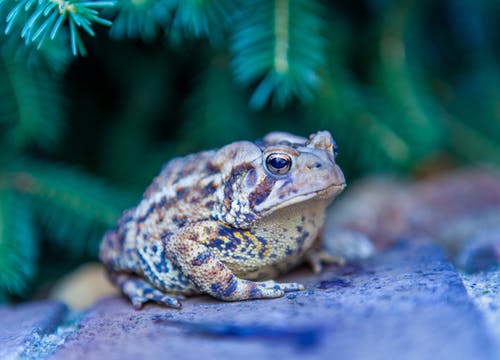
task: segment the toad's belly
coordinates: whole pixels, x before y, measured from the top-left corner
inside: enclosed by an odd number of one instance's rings
[[[256,234],[249,231],[243,231],[228,229],[231,233],[231,237],[224,241],[224,237],[218,238],[219,246],[211,246],[212,250],[219,259],[232,270],[235,275],[242,278],[252,280],[264,280],[273,278],[278,275],[286,272],[302,262],[305,254],[311,247],[318,234],[316,229],[309,231],[297,231],[297,229],[285,229],[283,228],[279,230],[275,228],[272,235],[264,236],[260,233]]]
[[[249,264],[229,263],[225,263],[231,270],[234,274],[243,279],[254,280],[267,280],[274,279],[277,275],[283,274],[287,272],[291,269],[297,266],[303,262],[304,258],[303,256],[292,256],[294,257],[289,257],[280,262],[278,262],[271,264],[259,266],[249,266]]]
[[[221,259],[234,273],[243,278],[253,280],[270,279],[289,270],[302,262],[307,251],[311,249],[323,226],[325,218],[325,208],[329,202],[323,201],[316,201],[305,204],[301,204],[276,211],[273,215],[257,222],[251,230],[245,231],[252,240],[241,248],[244,249],[237,259]],[[247,258],[242,254],[258,248],[257,256]]]

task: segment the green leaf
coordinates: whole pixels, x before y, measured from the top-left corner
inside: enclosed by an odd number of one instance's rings
[[[272,1],[262,0],[255,1],[243,0],[241,10],[235,15],[233,34],[231,41],[232,63],[237,81],[245,85],[250,85],[259,82],[250,101],[250,106],[255,109],[261,109],[271,97],[278,106],[283,107],[295,97],[304,102],[312,100],[320,82],[318,74],[319,68],[325,63],[325,53],[324,49],[325,41],[323,34],[325,22],[322,16],[324,10],[320,2],[312,0],[276,0]]]
[[[33,278],[36,270],[36,261],[38,242],[32,216],[32,210],[29,205],[29,201],[24,197],[10,190],[0,188],[0,292],[6,292],[20,295],[26,288],[28,281]]]

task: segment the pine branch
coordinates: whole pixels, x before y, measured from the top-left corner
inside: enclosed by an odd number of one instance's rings
[[[382,19],[378,44],[384,53],[379,62],[372,65],[364,84],[360,83],[350,75],[348,63],[349,45],[342,47],[335,47],[333,37],[329,39],[328,45],[334,47],[327,52],[337,55],[329,58],[325,71],[321,76],[323,81],[309,119],[311,123],[318,123],[318,127],[332,127],[333,135],[341,146],[342,155],[338,160],[349,159],[349,163],[345,168],[358,175],[371,171],[410,171],[421,160],[432,155],[441,144],[442,124],[438,116],[440,110],[432,100],[427,98],[419,81],[412,72],[405,54],[406,53],[404,37],[408,14],[394,16],[394,11],[408,11],[404,7],[408,2],[387,4],[383,14],[389,17]],[[400,22],[389,21],[390,13]],[[333,34],[342,32],[337,29]]]
[[[449,142],[453,147],[453,151],[463,158],[469,161],[473,161],[479,158],[484,162],[490,162],[500,164],[500,144],[496,141],[491,139],[485,134],[477,130],[472,126],[457,119],[452,119],[452,121],[448,121],[446,122],[449,132]],[[492,135],[498,137],[498,131]]]
[[[168,36],[174,43],[179,44],[185,39],[193,39],[207,38],[216,44],[221,44],[224,39],[224,33],[231,17],[232,9],[239,5],[229,0],[206,0],[202,1],[198,0],[177,0],[177,5],[175,14],[168,32]]]
[[[340,20],[334,19],[330,21],[332,29],[327,39],[327,52],[336,55],[329,58],[326,65],[321,73],[322,83],[315,100],[314,106],[310,107],[307,112],[307,121],[312,127],[330,129],[334,137],[340,146],[341,155],[339,159],[341,165],[350,177],[372,171],[391,171],[405,169],[413,165],[415,160],[428,155],[428,150],[416,145],[412,138],[423,136],[409,121],[404,109],[367,84],[361,84],[351,75],[349,55],[350,39],[342,39],[337,34],[347,33]],[[435,124],[431,131],[439,131],[439,124]]]
[[[8,294],[22,294],[29,280],[33,278],[36,270],[36,260],[39,244],[37,236],[40,232],[36,225],[36,219],[40,220],[48,232],[48,237],[58,245],[79,256],[88,253],[95,255],[99,241],[105,228],[112,227],[120,214],[131,202],[130,197],[113,189],[96,179],[75,170],[40,162],[23,161],[14,161],[0,173],[0,300]]]
[[[405,37],[407,33],[408,25],[414,10],[415,0],[397,3],[393,3],[386,9],[382,23],[382,29],[379,41],[380,63],[375,72],[374,77],[379,88],[389,102],[380,104],[380,110],[385,110],[388,106],[399,112],[400,116],[386,118],[392,122],[391,126],[399,131],[406,140],[408,146],[423,154],[429,153],[440,145],[441,140],[441,127],[440,109],[438,105],[427,93],[421,79],[413,70],[410,64],[410,60],[407,56],[407,44]],[[408,126],[401,126],[402,121],[406,122]],[[416,157],[411,160],[420,158]]]
[[[308,122],[317,128],[324,128],[331,129],[333,135],[340,147],[340,157],[341,167],[346,158],[350,163],[343,167],[353,173],[363,173],[369,171],[373,171],[401,169],[410,164],[410,160],[414,153],[414,148],[408,146],[407,139],[398,132],[399,126],[393,126],[390,119],[396,119],[401,113],[394,113],[390,105],[386,104],[386,108],[379,105],[383,100],[370,93],[367,89],[357,85],[342,75],[347,73],[347,69],[337,68],[332,72],[322,73],[323,83],[316,100],[315,106],[310,109],[308,115]]]
[[[174,44],[179,44],[186,39],[208,38],[216,43],[222,42],[227,21],[230,19],[229,11],[234,4],[228,0],[207,0],[203,1],[195,0],[146,0],[142,1],[122,0],[110,11],[117,14],[110,31],[111,36],[118,39],[127,38],[140,38],[148,43],[156,38],[163,31]]]
[[[146,42],[154,40],[158,35],[170,22],[178,0],[146,0],[142,1],[126,0],[121,0],[110,11],[116,15],[110,30],[110,37],[117,39],[129,38],[134,39],[139,38]]]
[[[77,254],[88,252],[94,253],[103,231],[107,228],[114,226],[122,211],[132,204],[132,196],[118,191],[106,185],[101,181],[82,172],[71,168],[40,162],[25,162],[21,168],[18,163],[8,176],[13,187],[19,192],[32,198],[38,210],[37,214],[47,229],[51,238],[59,245]]]
[[[91,36],[96,36],[91,26],[98,24],[107,26],[112,25],[110,21],[100,17],[98,10],[104,8],[114,6],[114,1],[68,0],[15,0],[17,4],[12,9],[7,15],[6,19],[7,23],[5,33],[9,34],[22,20],[24,25],[22,27],[20,36],[24,39],[26,44],[35,43],[37,48],[41,48],[48,39],[53,40],[57,37],[63,24],[67,24],[70,30],[70,39],[72,52],[75,57],[79,54],[84,56],[86,52],[80,33],[81,28]],[[29,18],[23,22],[23,18],[27,12]]]
[[[0,122],[6,122],[6,131],[2,137],[2,141],[11,147],[19,149],[35,144],[45,149],[53,149],[64,128],[62,116],[62,98],[59,83],[55,77],[46,72],[40,71],[31,71],[24,64],[10,60],[2,61],[2,57],[0,56],[0,109]]]
[[[189,143],[190,149],[185,149],[185,152],[198,150],[204,148],[211,148],[220,146],[238,139],[253,138],[257,136],[254,125],[257,121],[255,114],[249,112],[243,95],[235,85],[228,68],[228,58],[219,54],[211,61],[211,65],[200,79],[198,86],[184,106],[186,116],[186,120],[181,129],[181,137],[190,139]],[[221,106],[221,99],[224,99],[224,106]],[[209,132],[211,136],[207,139]]]
[[[272,1],[262,0],[255,1],[244,0],[242,8],[235,17],[231,48],[233,59],[233,66],[236,78],[241,84],[248,85],[260,81],[250,101],[250,106],[255,109],[261,109],[272,96],[275,103],[281,107],[296,97],[305,102],[312,100],[319,83],[318,71],[325,61],[323,30],[324,22],[322,16],[323,8],[319,2],[308,0],[276,0]]]
[[[36,270],[37,242],[36,233],[31,211],[29,211],[29,200],[10,190],[0,187],[0,293],[8,293],[21,294],[26,288],[27,282],[33,277]]]
[[[5,34],[7,24],[4,20],[16,4],[15,1],[0,0],[0,56],[6,61],[14,61],[27,67],[31,70],[48,72],[59,75],[65,71],[70,60],[71,54],[66,44],[68,37],[66,29],[61,29],[57,37],[52,41],[45,42],[38,50],[34,44],[21,42],[19,40],[24,23],[28,20],[28,14],[25,12],[20,15],[16,24],[12,26],[8,35]]]

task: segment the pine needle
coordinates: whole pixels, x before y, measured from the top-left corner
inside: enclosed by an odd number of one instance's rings
[[[134,39],[139,38],[146,42],[150,42],[156,39],[162,30],[169,24],[177,4],[177,0],[121,0],[109,11],[116,16],[110,31],[111,38],[120,39],[129,38]]]
[[[17,170],[12,171],[9,176],[14,188],[18,191],[32,198],[37,209],[36,213],[49,232],[51,239],[60,246],[78,254],[89,252],[95,254],[99,240],[104,230],[114,226],[122,211],[133,203],[133,197],[126,193],[119,192],[97,179],[73,168],[41,162],[25,162],[22,167],[16,166]]]
[[[74,56],[81,55],[85,55],[86,51],[81,38],[80,30],[82,29],[91,36],[96,36],[91,25],[98,24],[106,26],[111,26],[111,21],[100,17],[98,10],[114,6],[115,1],[94,1],[72,0],[16,0],[17,4],[8,14],[6,19],[7,23],[5,33],[9,34],[15,26],[23,22],[24,24],[21,30],[21,37],[25,40],[26,44],[35,43],[37,48],[41,48],[46,40],[54,40],[58,35],[62,24],[68,23],[70,31],[70,39],[72,52]],[[23,21],[24,13],[28,13],[28,19]]]
[[[167,33],[169,39],[175,44],[179,45],[183,40],[208,38],[213,43],[218,45],[222,44],[227,26],[231,18],[232,11],[238,6],[238,2],[234,2],[229,0],[206,0],[202,1],[198,0],[178,0],[175,13]]]
[[[245,0],[240,10],[235,16],[233,33],[231,41],[231,48],[233,59],[232,63],[237,81],[245,85],[258,84],[250,101],[250,106],[254,109],[261,109],[273,97],[273,104],[283,107],[295,98],[307,103],[312,100],[319,84],[318,71],[325,61],[324,47],[325,43],[323,32],[325,23],[322,17],[323,6],[317,1],[295,0],[277,0],[271,1],[261,0],[255,1]]]
[[[17,294],[21,294],[26,288],[28,281],[34,276],[36,269],[37,241],[32,214],[29,210],[29,200],[10,190],[0,188],[0,293],[5,292]]]
[[[10,119],[10,126],[2,140],[16,148],[22,149],[34,144],[44,149],[53,149],[59,138],[64,128],[61,109],[62,99],[58,78],[46,72],[35,73],[21,63],[10,61],[2,62],[0,57],[0,79],[4,79],[0,84],[1,101],[0,106],[0,119]]]

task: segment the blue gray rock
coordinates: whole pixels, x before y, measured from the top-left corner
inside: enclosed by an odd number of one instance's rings
[[[476,306],[476,307],[483,315],[491,333],[496,338],[497,351],[500,355],[500,265],[497,269],[493,270],[474,273],[460,273],[461,277],[469,296]]]
[[[0,306],[0,359],[11,359],[24,358],[25,356],[32,357],[26,354],[27,349],[33,343],[45,335],[53,332],[61,323],[67,312],[67,307],[62,303],[50,301],[43,301],[39,302],[33,302],[15,306]]]
[[[78,330],[68,336],[65,342],[53,355],[54,359],[85,359],[192,358],[231,358],[235,359],[276,358],[298,359],[319,358],[352,359],[384,359],[393,358],[416,359],[444,358],[457,359],[497,359],[494,341],[488,332],[482,317],[474,306],[453,266],[449,263],[440,248],[424,241],[400,242],[389,251],[344,267],[330,267],[321,276],[313,275],[304,268],[282,280],[298,280],[306,284],[307,289],[279,299],[226,303],[203,297],[185,299],[181,311],[148,304],[143,310],[135,311],[123,298],[108,298],[93,307],[80,322]]]

